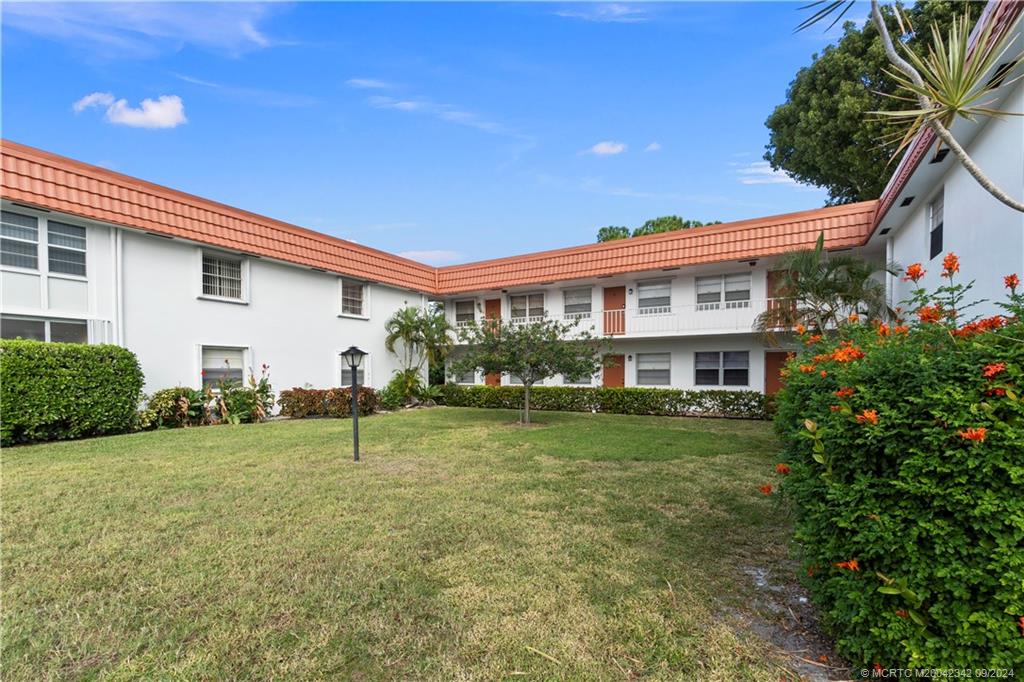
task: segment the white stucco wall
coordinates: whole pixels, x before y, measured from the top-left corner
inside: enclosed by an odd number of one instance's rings
[[[922,283],[932,291],[943,282],[941,275],[943,255],[951,251],[959,255],[961,266],[958,282],[976,281],[969,300],[989,299],[986,303],[970,310],[970,315],[989,315],[1001,312],[992,302],[1004,300],[1003,276],[1014,272],[1024,277],[1024,215],[1004,205],[989,194],[955,160],[940,182],[914,197],[915,210],[890,235],[892,258],[903,267],[919,261],[928,272]],[[988,119],[967,148],[972,157],[999,186],[1019,199],[1024,198],[1024,118],[1015,116],[1002,119]],[[928,206],[940,192],[944,192],[943,252],[929,261],[929,229]],[[1009,111],[1024,112],[1024,84],[1018,83],[1001,108]],[[893,279],[893,301],[897,304],[908,297],[912,284]]]
[[[247,304],[201,299],[201,246],[124,230],[124,344],[138,355],[146,376],[146,391],[179,385],[198,387],[201,382],[201,346],[241,347],[247,349],[246,364],[258,373],[260,365],[269,363],[272,384],[276,390],[308,385],[321,388],[340,385],[340,352],[353,344],[370,353],[365,384],[379,389],[389,381],[399,361],[384,349],[384,322],[395,311],[408,305],[419,306],[425,302],[421,294],[380,285],[370,285],[365,319],[340,316],[340,287],[337,275],[255,258],[248,258]]]

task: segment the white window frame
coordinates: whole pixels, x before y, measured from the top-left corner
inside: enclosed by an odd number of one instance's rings
[[[338,277],[338,316],[351,319],[366,320],[370,320],[370,297],[371,287],[368,282],[354,278],[348,277]],[[346,283],[358,285],[362,288],[362,310],[360,314],[349,313],[344,311],[344,289]]]
[[[89,231],[86,226],[76,224],[71,222],[47,219],[46,224],[46,234],[47,242],[46,247],[47,263],[47,272],[57,276],[67,276],[75,278],[86,279],[89,271],[88,262],[88,237]],[[58,272],[54,271],[52,267],[51,260],[54,250],[81,253],[83,258],[83,263],[85,274]],[[68,227],[78,228],[82,230],[84,234],[81,238],[85,243],[85,246],[81,248],[75,246],[59,245],[54,245],[50,243],[50,238],[53,233],[51,230],[51,222]]]
[[[567,288],[562,290],[563,306],[563,318],[570,320],[590,319],[593,313],[593,287],[575,287]],[[570,293],[586,291],[588,295],[589,310],[585,311],[571,312],[567,310],[567,297]]]
[[[476,322],[477,311],[476,310],[477,303],[476,299],[458,299],[453,301],[452,312],[453,316],[452,321],[455,327],[458,328],[467,327]],[[463,304],[469,303],[471,307],[473,316],[473,320],[460,321],[458,318],[458,307],[460,303]]]
[[[513,323],[532,322],[542,320],[546,317],[547,313],[546,300],[546,293],[543,291],[534,291],[508,295],[509,317]],[[526,298],[526,317],[517,317],[513,316],[513,299],[518,298]],[[530,298],[534,296],[541,296],[541,315],[531,315]]]
[[[30,315],[8,314],[4,313],[0,322],[1,328],[4,320],[19,320],[37,322],[43,322],[44,326],[44,342],[53,342],[52,337],[51,322],[61,323],[80,324],[85,327],[86,339],[83,343],[88,344],[92,342],[92,330],[88,320],[84,319],[79,319],[56,317],[49,317]]]
[[[655,279],[636,281],[637,308],[638,314],[645,315],[651,315],[671,313],[672,309],[672,284],[673,280],[670,278],[659,278]],[[668,286],[668,297],[669,301],[667,305],[652,305],[645,306],[641,305],[641,292],[643,288],[650,286]]]
[[[751,370],[751,362],[750,358],[751,354],[749,350],[709,351],[700,350],[694,352],[694,375],[693,373],[694,386],[701,387],[712,386],[726,388],[741,388],[750,386]],[[747,376],[747,381],[743,384],[726,384],[724,381],[726,369],[739,369],[737,368],[726,368],[724,360],[725,353],[746,353],[747,357],[747,364],[746,368]],[[697,357],[698,353],[716,353],[718,357],[717,376],[716,383],[698,383],[697,378],[697,372],[700,368],[697,367]]]
[[[196,388],[203,391],[203,377],[202,373],[205,369],[203,365],[203,353],[204,349],[219,349],[238,350],[242,351],[242,386],[246,386],[251,374],[250,369],[252,365],[252,351],[251,347],[243,344],[233,343],[220,343],[212,342],[208,343],[204,342],[197,345],[196,350],[196,370],[195,375],[198,381]],[[210,387],[214,392],[218,392],[217,387]]]
[[[250,259],[241,254],[200,246],[197,250],[197,278],[198,288],[197,299],[243,305],[248,305],[250,301]],[[206,294],[203,288],[203,258],[205,254],[211,257],[238,260],[240,264],[240,298],[236,298]]]
[[[751,299],[751,291],[753,283],[753,278],[750,272],[733,272],[714,275],[697,276],[694,281],[694,293],[697,311],[749,308]],[[730,278],[745,277],[747,281],[747,298],[728,301],[728,282]],[[702,280],[707,283],[715,281],[718,285],[718,301],[712,302],[701,302],[696,298],[701,294],[699,290]]]
[[[636,353],[635,372],[636,382],[637,386],[648,386],[657,387],[672,386],[672,352],[659,351],[659,352]],[[667,356],[668,360],[668,380],[664,383],[645,383],[640,380],[641,364],[641,356],[652,355]]]
[[[339,349],[335,351],[336,363],[336,370],[335,375],[338,379],[338,387],[343,388],[351,388],[351,381],[342,384],[342,373],[350,369],[342,357],[346,349]],[[372,387],[372,353],[367,353],[363,358],[357,372],[362,370],[364,374],[363,381],[358,384],[365,387]]]
[[[55,215],[17,205],[2,204],[2,211],[36,219],[37,232],[36,251],[36,268],[0,264],[0,270],[4,271],[84,282],[88,282],[88,274],[91,270],[89,253],[93,250],[90,226],[73,217],[66,218],[61,215]],[[51,271],[49,267],[49,236],[48,223],[50,219],[57,222],[85,229],[86,248],[83,250],[86,255],[86,275],[81,275]],[[42,300],[44,309],[48,304],[47,299],[48,287],[42,286]],[[15,237],[3,237],[15,241],[31,243],[27,240]]]

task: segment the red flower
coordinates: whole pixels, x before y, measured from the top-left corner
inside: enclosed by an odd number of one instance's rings
[[[903,609],[897,609],[895,612],[898,617],[905,619],[909,617],[909,615],[907,611]]]
[[[841,411],[842,409],[843,408],[839,405],[830,405],[830,411],[835,412]]]
[[[983,370],[984,377],[991,378],[1007,369],[1005,363],[1000,362],[986,365]]]
[[[807,573],[808,577],[813,577],[814,574],[817,569],[817,565],[812,565],[807,567]],[[1024,618],[1022,618],[1022,621],[1024,621]]]
[[[936,323],[940,321],[942,317],[942,312],[940,307],[936,305],[930,305],[928,306],[922,306],[917,312],[919,318],[922,323]]]
[[[826,378],[828,373],[824,370],[821,370],[820,373],[821,378]]]
[[[773,486],[769,484],[764,484],[759,487],[760,492],[766,495],[771,495],[773,491]]]
[[[926,271],[922,267],[921,263],[914,263],[907,267],[902,281],[910,281],[917,282],[924,277]]]
[[[873,668],[876,673],[881,674],[883,673],[885,669],[878,663],[877,662],[873,664]]]
[[[1022,637],[1024,637],[1024,616],[1021,616],[1018,621],[1018,625],[1021,629],[1022,633]]]
[[[855,389],[851,387],[845,387],[847,388],[842,388],[834,392],[835,397],[844,398],[850,397],[855,394]]]
[[[1004,277],[1004,286],[1009,289],[1014,290],[1020,283],[1019,277],[1015,274],[1011,274]]]
[[[974,427],[960,431],[959,434],[963,439],[979,442],[983,442],[986,438],[987,430],[985,427],[972,428]]]
[[[951,278],[953,274],[959,271],[959,262],[958,258],[954,253],[950,252],[943,258],[943,271],[942,275],[945,277]]]
[[[860,571],[859,563],[857,559],[851,559],[835,563],[834,564],[835,567],[852,571]]]
[[[996,387],[986,391],[986,395],[993,396],[1006,396],[1006,388]]]
[[[877,425],[879,421],[877,411],[872,409],[870,410],[865,409],[861,414],[856,416],[856,421],[859,423],[870,423],[874,425]]]
[[[201,376],[204,377],[205,377],[206,373],[204,368],[202,371],[201,369]]]
[[[775,467],[776,472],[780,474],[785,475],[789,474],[791,471],[790,467],[784,463],[778,463]]]

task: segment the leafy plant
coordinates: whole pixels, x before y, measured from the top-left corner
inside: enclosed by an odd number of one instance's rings
[[[334,417],[343,418],[351,416],[351,387],[342,388],[320,389],[294,388],[281,391],[278,401],[283,416],[294,418],[319,417]],[[378,411],[380,407],[379,395],[371,388],[360,386],[357,395],[357,403],[360,416],[370,415]]]
[[[454,343],[449,324],[442,309],[437,307],[420,308],[410,306],[395,312],[385,325],[385,348],[400,359],[402,366],[389,384],[392,396],[397,392],[404,404],[410,402],[422,388],[422,375],[424,366],[433,367],[442,366]]]

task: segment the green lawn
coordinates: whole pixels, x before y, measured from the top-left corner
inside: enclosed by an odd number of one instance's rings
[[[511,425],[512,412],[443,408],[377,416],[362,420],[363,463],[351,463],[351,423],[346,420],[311,420],[173,430],[3,450],[3,668],[5,680],[65,677],[444,679],[628,679],[632,677],[779,680],[786,660],[736,618],[753,607],[755,587],[744,567],[780,568],[787,555],[789,531],[784,510],[756,490],[769,476],[775,442],[766,423],[607,415],[536,413],[544,427],[525,429]]]

